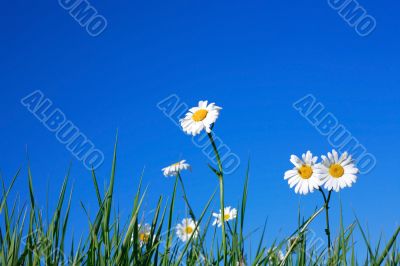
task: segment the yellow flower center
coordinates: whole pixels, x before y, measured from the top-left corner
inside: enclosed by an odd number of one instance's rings
[[[189,226],[188,225],[185,229],[185,233],[187,234],[191,234],[193,232],[193,228]]]
[[[335,178],[339,178],[343,176],[344,172],[344,168],[339,164],[332,164],[329,169],[329,172],[331,176]]]
[[[149,238],[149,234],[145,233],[139,233],[139,240],[145,243],[147,243]]]
[[[208,113],[209,112],[205,109],[201,109],[197,110],[192,116],[192,119],[197,122],[202,121],[205,119]]]
[[[302,165],[298,170],[299,175],[304,179],[308,179],[312,176],[313,172],[312,168],[308,165]]]
[[[224,221],[225,221],[229,220],[230,216],[228,213],[225,213],[224,216]]]

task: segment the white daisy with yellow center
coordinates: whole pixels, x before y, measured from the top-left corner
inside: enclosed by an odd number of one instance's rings
[[[191,108],[184,118],[180,119],[180,121],[183,131],[194,136],[198,134],[203,130],[206,130],[207,133],[210,133],[212,124],[216,121],[222,108],[217,106],[213,103],[208,104],[208,101],[199,101],[198,106]]]
[[[184,242],[188,241],[191,237],[193,234],[193,238],[191,239],[194,239],[198,237],[199,230],[200,230],[198,226],[196,229],[197,222],[193,221],[193,219],[189,218],[184,218],[181,223],[176,226],[176,234],[181,241]]]
[[[236,209],[229,206],[224,208],[224,215],[223,219],[221,219],[222,215],[220,210],[220,213],[215,213],[211,214],[215,217],[215,219],[212,225],[214,226],[216,225],[219,227],[223,226],[222,225],[222,220],[225,222],[235,219],[237,216],[237,209]]]
[[[189,169],[191,168],[189,164],[185,162],[187,161],[186,160],[182,160],[180,161],[162,169],[162,171],[165,177],[172,176],[176,176],[180,171]]]
[[[318,165],[316,171],[320,178],[324,183],[324,188],[330,191],[332,189],[337,192],[341,189],[352,186],[352,184],[356,182],[357,178],[356,174],[360,173],[359,172],[352,159],[351,155],[346,152],[344,152],[339,158],[339,154],[334,150],[332,150],[332,153],[328,152],[328,156],[321,156],[322,160],[322,163]]]
[[[151,226],[147,223],[143,225],[139,224],[138,227],[138,238],[140,247],[147,244],[149,240],[151,232]],[[133,242],[133,235],[132,233],[131,242]]]
[[[305,195],[310,192],[310,193],[314,191],[314,189],[318,189],[321,184],[321,181],[318,176],[315,172],[316,162],[318,158],[317,155],[313,157],[311,152],[307,150],[306,154],[302,154],[302,160],[295,155],[291,155],[290,161],[294,164],[294,168],[285,172],[284,179],[287,180],[291,189],[295,186],[295,193],[303,194]]]

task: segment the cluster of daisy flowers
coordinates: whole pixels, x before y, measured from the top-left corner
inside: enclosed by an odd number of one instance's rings
[[[198,237],[200,230],[200,228],[197,222],[190,218],[184,218],[181,223],[176,226],[176,234],[179,239],[183,242],[189,241],[190,238],[196,239]],[[222,220],[221,217],[221,212],[219,213],[214,213],[212,214],[215,219],[214,218],[213,226],[218,225],[216,226],[221,227],[222,223],[222,221],[227,222],[236,218],[237,214],[237,210],[235,208],[229,207],[225,207],[224,210],[224,216]]]
[[[181,223],[176,226],[176,234],[179,239],[183,242],[188,241],[191,237],[195,240],[198,236],[200,230],[199,226],[197,222],[190,218],[184,218]],[[221,227],[223,222],[227,222],[233,220],[237,217],[237,209],[236,209],[229,206],[224,208],[224,214],[222,219],[221,211],[218,213],[213,212],[212,215],[214,217],[213,226]],[[180,161],[166,167],[161,170],[165,177],[177,176],[181,171],[186,170],[190,170],[191,166],[184,160]]]
[[[324,197],[324,207],[328,216],[328,205],[332,190],[337,192],[346,187],[351,187],[356,182],[359,171],[354,162],[351,155],[346,152],[340,155],[334,149],[332,152],[328,152],[327,156],[323,155],[321,157],[322,161],[318,162],[318,157],[313,155],[309,150],[299,158],[297,155],[291,155],[290,162],[294,164],[294,168],[285,172],[284,179],[288,181],[290,188],[294,188],[295,193],[306,195],[316,190],[321,191]],[[204,131],[209,135],[210,141],[214,144],[211,132],[215,122],[218,118],[222,108],[206,101],[199,101],[198,106],[189,109],[186,115],[180,121],[183,131],[190,135],[195,136]],[[175,232],[180,241],[185,242],[198,238],[200,233],[199,221],[195,221],[192,214],[190,218],[185,218],[175,226]],[[225,223],[237,218],[237,209],[233,208],[229,206],[225,207],[222,196],[221,203],[221,208],[219,213],[212,212],[212,216],[214,217],[213,226],[222,227],[223,245],[225,237]],[[191,166],[184,159],[161,169],[165,177],[174,176],[182,182],[180,172],[187,170],[191,170]],[[149,224],[139,225],[138,232],[138,238],[140,247],[148,243],[151,235],[151,227]],[[281,263],[284,259],[284,254],[280,249],[272,248],[267,251],[270,264]],[[223,194],[223,172],[221,163],[219,161],[219,171],[214,170],[220,179],[220,188]],[[330,245],[329,219],[327,217],[327,226],[326,233],[328,237],[328,249]],[[246,265],[243,257],[235,265]],[[322,187],[330,191],[327,199]],[[292,246],[292,239],[289,239],[288,246]],[[215,147],[214,152],[218,158],[218,151]],[[224,255],[224,263],[226,258],[226,252]]]
[[[180,121],[183,131],[186,133],[194,136],[200,134],[203,130],[210,134],[213,125],[216,121],[222,108],[214,104],[216,103],[208,103],[208,101],[199,101],[198,106],[189,109],[188,113]],[[198,223],[191,218],[184,218],[175,228],[177,237],[183,242],[189,241],[191,238],[195,239],[198,237],[200,230]],[[237,217],[237,209],[236,209],[229,206],[224,208],[223,215],[220,209],[219,213],[212,213],[213,218],[214,216],[213,226],[221,227],[223,223],[233,220]],[[178,176],[182,170],[191,170],[191,166],[184,160],[182,160],[161,169],[165,177]],[[149,227],[146,232],[150,232]],[[139,233],[139,238],[142,236]],[[138,240],[142,241],[142,238]]]
[[[317,163],[318,157],[313,155],[309,150],[300,158],[295,155],[291,155],[290,162],[293,162],[294,168],[285,172],[284,179],[288,181],[290,188],[294,187],[295,193],[297,193],[305,195],[321,188],[322,186],[329,191],[333,190],[337,192],[346,187],[351,187],[353,183],[355,183],[357,179],[356,175],[359,171],[351,157],[352,156],[345,152],[339,156],[338,152],[332,149],[332,153],[328,152],[327,156],[323,155],[321,156],[322,162]]]
[[[190,240],[190,238],[196,239],[198,237],[200,230],[198,223],[191,218],[184,218],[181,223],[175,226],[176,235],[182,242],[186,242]],[[222,221],[227,222],[233,220],[237,217],[237,209],[230,207],[224,207],[224,219],[221,219],[221,213],[212,213],[214,218],[213,226],[222,227]],[[151,231],[151,226],[148,224],[140,225],[139,223],[138,228],[138,238],[140,247],[142,247],[148,243],[150,237]],[[133,243],[133,234],[131,240]]]
[[[200,228],[197,222],[190,218],[184,218],[181,223],[178,224],[175,228],[177,237],[183,242],[187,242],[191,238],[195,239],[199,236]],[[224,207],[224,217],[225,218],[221,219],[221,212],[212,214],[215,219],[212,226],[218,225],[216,226],[221,227],[222,221],[227,222],[236,218],[237,216],[237,209],[230,207]],[[141,247],[147,244],[149,240],[151,232],[151,227],[148,223],[143,225],[139,224],[138,227],[138,238],[140,247]],[[133,234],[131,240],[133,242]]]

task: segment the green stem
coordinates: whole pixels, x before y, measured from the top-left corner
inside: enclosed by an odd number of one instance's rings
[[[175,202],[176,190],[177,190],[178,176],[176,176],[174,184],[173,192],[171,201],[170,206],[168,221],[168,226],[166,244],[165,253],[162,261],[162,265],[168,265],[169,263],[169,254],[171,245],[171,241],[172,223],[172,219]]]
[[[326,221],[326,227],[325,232],[327,236],[328,246],[328,257],[330,257],[331,247],[331,236],[329,222],[329,204],[331,196],[331,192],[333,191],[329,191],[328,196],[327,198],[326,196],[322,189],[320,187],[319,191],[320,190],[323,196],[324,200],[324,205]]]
[[[189,214],[191,218],[195,221],[196,221],[195,215],[192,208],[191,209],[191,205],[189,203],[186,193],[182,178],[179,172],[177,174],[181,187],[183,195],[184,200],[189,210]]]
[[[220,198],[221,218],[220,216],[222,227],[222,242],[224,253],[224,265],[227,265],[227,255],[226,234],[225,225],[224,214],[224,185],[223,170],[221,161],[219,153],[212,135],[211,133],[207,133],[214,151],[217,160],[218,168],[219,168],[218,175],[220,190]]]

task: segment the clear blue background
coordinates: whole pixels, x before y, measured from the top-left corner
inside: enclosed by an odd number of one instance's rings
[[[159,169],[184,157],[193,165],[193,172],[184,173],[184,181],[194,208],[199,213],[218,183],[207,167],[207,159],[185,134],[157,109],[156,103],[173,93],[190,105],[196,105],[198,100],[207,99],[223,107],[215,131],[242,160],[242,165],[234,174],[226,176],[226,203],[235,206],[240,200],[247,159],[251,157],[247,233],[262,225],[268,216],[267,241],[285,236],[297,226],[297,209],[300,204],[304,216],[310,215],[316,206],[321,206],[321,195],[316,193],[301,197],[295,194],[283,179],[283,173],[292,166],[289,161],[290,154],[300,154],[309,149],[318,155],[331,150],[327,140],[292,108],[292,102],[309,93],[314,94],[352,133],[377,159],[377,165],[371,173],[360,176],[353,188],[340,192],[347,225],[354,220],[353,210],[363,223],[369,225],[371,235],[376,239],[382,231],[387,238],[399,223],[399,176],[400,94],[399,89],[400,75],[398,1],[359,1],[377,21],[377,28],[370,36],[362,38],[324,1],[203,1],[90,1],[108,21],[108,29],[96,39],[92,37],[55,1],[20,1],[4,1],[0,13],[1,82],[0,105],[0,169],[7,183],[20,165],[24,169],[14,188],[12,198],[19,194],[23,203],[28,200],[26,169],[26,148],[31,159],[36,196],[44,208],[48,193],[50,208],[54,206],[63,177],[71,160],[74,189],[70,231],[77,238],[89,227],[79,201],[85,204],[92,216],[98,208],[90,174],[40,122],[20,104],[20,99],[38,88],[105,153],[105,162],[98,170],[99,184],[108,183],[115,133],[119,129],[118,159],[115,200],[123,218],[129,215],[141,170],[145,167],[144,183],[150,187],[143,208],[145,218],[151,212],[159,195],[170,195],[174,179],[165,179]],[[334,193],[332,208],[332,228],[338,228],[339,194]],[[324,219],[321,215],[312,227],[323,237]],[[185,216],[184,205],[181,200],[177,206],[177,220]],[[216,200],[211,209],[218,210],[218,204]],[[256,233],[251,239],[256,241],[260,235]]]

